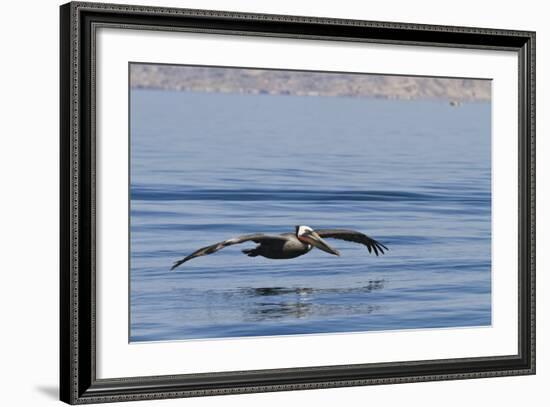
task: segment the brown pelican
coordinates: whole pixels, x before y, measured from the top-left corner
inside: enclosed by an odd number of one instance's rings
[[[172,270],[191,259],[201,256],[212,254],[225,247],[250,241],[254,242],[258,244],[255,248],[242,250],[242,252],[250,257],[261,256],[272,259],[291,259],[306,254],[314,247],[334,255],[339,256],[340,254],[337,250],[331,247],[325,242],[323,238],[332,238],[344,240],[362,244],[366,246],[369,252],[373,251],[378,256],[379,253],[383,254],[387,247],[375,240],[357,231],[341,229],[322,229],[314,230],[307,226],[296,226],[295,233],[286,233],[278,235],[266,234],[261,233],[245,235],[233,238],[199,249],[188,256],[175,262],[170,270]]]

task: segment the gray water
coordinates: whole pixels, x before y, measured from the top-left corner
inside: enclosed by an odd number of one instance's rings
[[[445,101],[405,101],[358,98],[220,94],[131,89],[130,341],[144,341],[476,326],[491,325],[491,108],[489,103],[469,103],[453,108]],[[316,250],[290,261],[245,257],[240,249],[254,247],[254,242],[226,248],[212,255],[193,259],[171,272],[172,263],[199,248],[237,235],[260,232],[279,233],[294,231],[294,225],[308,225],[314,228],[352,228],[375,238],[390,249],[385,255],[376,257],[360,245],[332,239],[328,242],[341,252],[341,258]]]

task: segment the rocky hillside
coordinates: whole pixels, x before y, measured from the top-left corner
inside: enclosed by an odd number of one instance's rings
[[[130,81],[133,88],[148,88],[190,91],[223,92],[250,94],[278,94],[367,97],[394,99],[446,99],[455,103],[465,101],[489,101],[491,97],[491,80],[419,77],[363,74],[349,74],[257,69],[228,68],[140,64],[132,64]]]

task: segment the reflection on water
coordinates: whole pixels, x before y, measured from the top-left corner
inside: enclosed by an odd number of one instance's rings
[[[279,319],[286,317],[290,317],[298,319],[306,317],[312,314],[313,310],[313,305],[304,301],[298,301],[296,302],[260,303],[257,309],[253,308],[247,311],[251,315],[246,321],[261,321]]]
[[[491,321],[491,184],[490,103],[467,103],[458,108],[436,101],[392,101],[355,98],[242,95],[139,90],[131,90],[131,202],[130,341],[259,336],[489,325]],[[201,247],[247,233],[281,233],[293,231],[297,223],[319,228],[352,228],[372,236],[390,248],[384,256],[375,257],[360,245],[335,239],[328,242],[342,253],[339,258],[316,249],[291,261],[244,257],[240,250],[255,246],[251,243],[226,248],[214,254],[189,261],[174,272],[167,271],[174,261]]]
[[[286,318],[290,317],[294,319],[299,319],[313,316],[318,317],[333,317],[343,315],[347,316],[360,315],[367,315],[380,310],[382,306],[370,304],[356,304],[352,305],[332,304],[318,305],[301,298],[300,301],[292,302],[264,303],[259,303],[257,309],[253,308],[247,311],[251,316],[246,321],[258,322]]]
[[[278,301],[258,301],[246,309],[248,321],[263,321],[286,318],[298,319],[312,316],[321,317],[333,317],[338,315],[369,314],[378,310],[382,307],[380,306],[361,302],[353,304],[344,305],[336,303],[317,301],[321,298],[336,295],[354,294],[358,295],[367,294],[375,290],[384,289],[384,280],[369,281],[367,285],[357,287],[339,288],[284,287],[243,288],[232,294],[254,297],[275,297]]]
[[[324,293],[338,294],[353,293],[369,293],[374,290],[378,290],[384,288],[384,280],[378,280],[374,281],[369,281],[367,285],[349,288],[320,288],[298,287],[293,287],[289,288],[283,287],[272,287],[250,288],[244,288],[239,290],[239,294],[249,295],[254,297],[259,296],[279,296],[293,294],[304,297],[317,293],[323,294]]]

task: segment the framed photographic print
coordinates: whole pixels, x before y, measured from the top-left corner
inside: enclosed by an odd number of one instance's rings
[[[535,33],[519,31],[74,2],[61,6],[61,400],[73,404],[531,374],[535,374]]]

